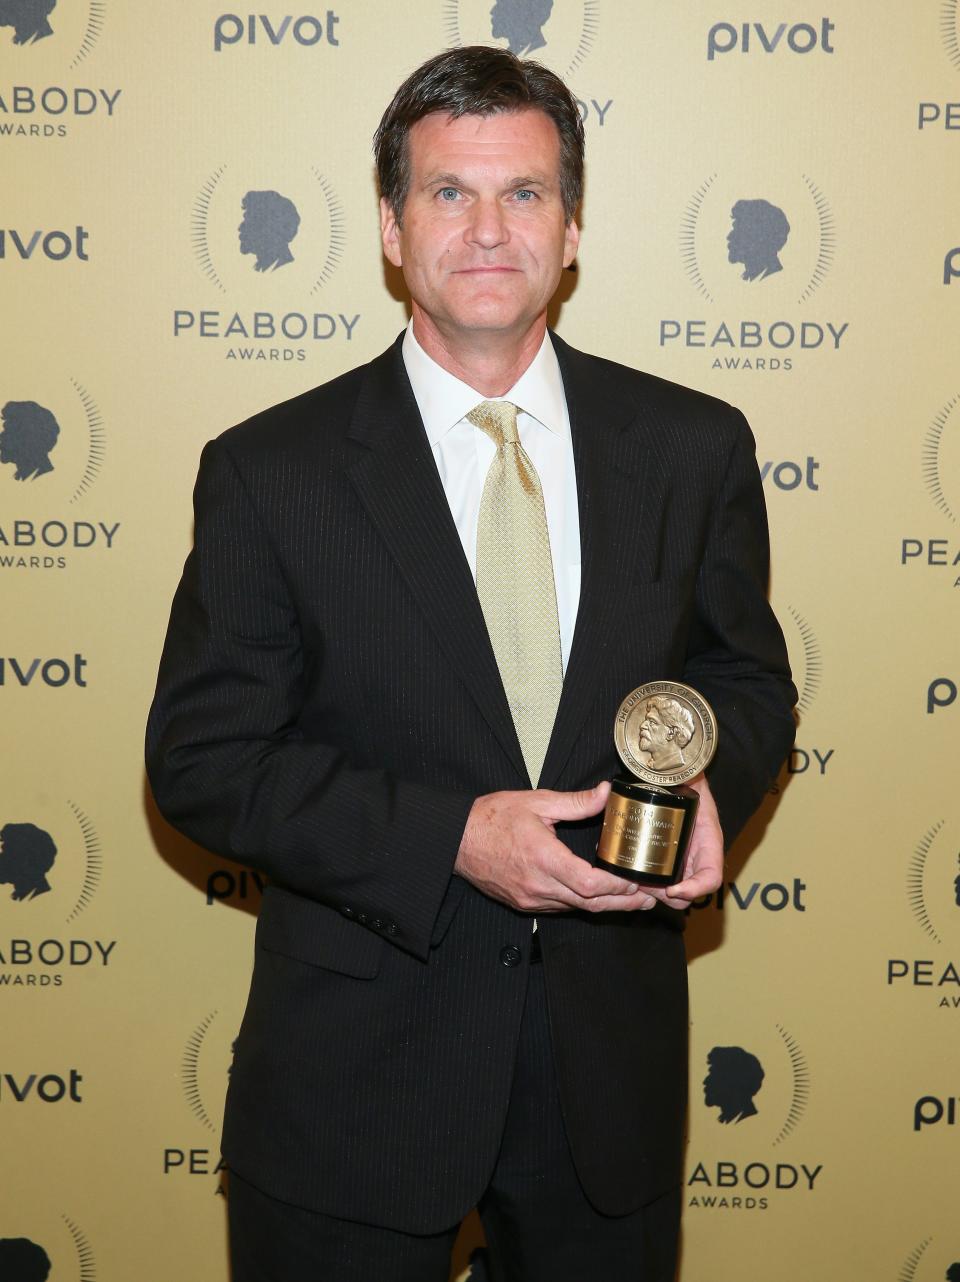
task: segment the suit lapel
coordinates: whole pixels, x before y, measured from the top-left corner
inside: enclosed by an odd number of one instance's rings
[[[645,568],[644,518],[649,514],[648,496],[657,492],[656,442],[638,404],[617,387],[615,379],[598,380],[594,363],[554,336],[570,417],[577,482],[581,546],[581,588],[576,625],[559,708],[541,777],[542,787],[555,786],[598,691],[608,648],[618,643],[622,607]]]
[[[379,532],[451,664],[514,765],[525,776],[523,758],[471,574],[404,367],[399,342],[370,365],[352,419],[349,437],[367,448],[348,472],[368,515]]]

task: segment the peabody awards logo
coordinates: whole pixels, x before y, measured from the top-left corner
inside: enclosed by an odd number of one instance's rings
[[[87,1238],[76,1222],[67,1216],[42,1218],[33,1211],[20,1215],[13,1212],[5,1215],[4,1232],[11,1234],[0,1239],[0,1279],[6,1282],[96,1282],[98,1275],[93,1251]]]
[[[798,691],[798,703],[794,713],[800,726],[813,704],[821,686],[823,666],[821,647],[813,628],[804,615],[790,604],[781,615],[793,678]],[[791,750],[781,775],[769,790],[775,795],[781,791],[787,777],[803,774],[807,779],[823,779],[836,751],[829,745],[798,742]]]
[[[66,137],[74,127],[92,121],[113,120],[123,91],[115,86],[104,86],[95,82],[63,84],[66,71],[84,75],[85,63],[97,46],[106,21],[105,0],[0,0],[0,47],[10,78],[0,79],[0,138],[50,139]]]
[[[99,479],[106,452],[106,430],[96,400],[79,380],[51,378],[43,386],[0,384],[0,570],[64,570],[81,558],[109,553],[116,547],[121,522],[98,515],[81,516],[87,498]]]
[[[102,850],[92,819],[73,801],[27,816],[8,812],[0,816],[0,902],[3,906],[4,933],[0,938],[0,988],[50,989],[62,986],[65,978],[83,970],[99,973],[112,963],[117,940],[103,940],[83,931],[81,919],[99,890],[102,874]]]
[[[225,1191],[220,1178],[225,1167],[219,1152],[219,1138],[222,1126],[224,1100],[231,1070],[239,1016],[229,1017],[214,1009],[201,1019],[188,1038],[181,1057],[180,1080],[184,1098],[203,1134],[203,1143],[181,1143],[163,1148],[162,1174],[174,1176],[214,1176],[216,1180],[215,1193],[221,1196]]]
[[[831,270],[835,249],[834,223],[829,204],[817,185],[807,176],[758,182],[755,175],[738,178],[714,173],[701,186],[688,203],[680,234],[681,262],[691,285],[702,301],[699,313],[662,318],[659,324],[659,345],[670,350],[685,349],[707,359],[712,369],[725,371],[782,372],[793,370],[796,362],[839,352],[850,324],[813,311],[811,303]]]
[[[690,1207],[705,1210],[766,1210],[776,1199],[814,1191],[824,1166],[820,1162],[788,1160],[780,1146],[791,1140],[803,1117],[809,1100],[810,1077],[806,1059],[795,1038],[780,1023],[770,1027],[757,1026],[742,1044],[729,1044],[724,1037],[705,1040],[698,1028],[696,1038],[704,1070],[702,1082],[702,1109],[696,1121],[700,1150],[708,1145],[723,1156],[691,1160],[687,1184]]]
[[[343,209],[329,180],[315,167],[292,171],[271,162],[254,177],[247,168],[222,165],[209,176],[194,200],[191,237],[194,258],[211,291],[234,302],[221,307],[189,306],[173,310],[173,337],[185,341],[215,340],[207,346],[224,358],[240,362],[304,360],[325,343],[350,341],[361,315],[349,311],[321,310],[318,297],[339,267],[344,247]]]
[[[479,44],[496,45],[524,58],[529,56],[549,66],[567,79],[577,73],[592,49],[599,27],[599,0],[579,0],[578,4],[563,0],[493,0],[492,7],[490,0],[443,0],[443,18],[447,44],[451,47]],[[595,122],[602,128],[613,103],[612,99],[599,93],[594,97],[576,98],[585,125]]]
[[[960,70],[960,0],[942,0],[940,20],[941,37],[944,49],[955,69]]]
[[[898,1275],[898,1282],[960,1282],[960,1246],[954,1234],[952,1240],[948,1237],[929,1237],[924,1240],[909,1253]]]
[[[957,480],[960,475],[960,394],[952,398],[936,416],[927,430],[922,448],[922,474],[925,487],[934,505],[951,524],[957,525],[960,518],[960,490]],[[960,538],[932,537],[915,531],[910,537],[902,537],[900,543],[900,564],[928,570],[940,570],[939,581],[960,588]]]
[[[919,840],[909,859],[905,884],[906,898],[917,929],[926,937],[926,956],[888,958],[886,965],[886,985],[898,991],[910,991],[916,998],[945,1011],[960,1011],[960,959],[951,955],[960,939],[960,841],[956,828],[941,820],[933,824]]]

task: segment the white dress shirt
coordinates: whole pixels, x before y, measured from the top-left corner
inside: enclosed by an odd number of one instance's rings
[[[487,434],[469,422],[464,416],[485,399],[503,399],[518,406],[518,436],[540,477],[554,571],[563,669],[567,666],[579,602],[581,562],[576,482],[569,419],[558,361],[547,333],[537,355],[515,385],[502,398],[488,398],[447,371],[429,356],[415,338],[411,320],[402,342],[402,355],[444,489],[471,571],[476,581],[476,549],[479,508],[486,475],[497,449]]]

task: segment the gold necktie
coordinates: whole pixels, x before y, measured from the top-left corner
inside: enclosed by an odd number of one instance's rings
[[[480,505],[477,541],[477,591],[532,786],[537,786],[557,711],[562,685],[562,662],[554,574],[542,491],[538,474],[518,439],[516,406],[506,401],[484,401],[465,416],[492,439],[498,450],[486,477]]]

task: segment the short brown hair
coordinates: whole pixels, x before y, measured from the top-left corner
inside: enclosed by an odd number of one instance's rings
[[[410,128],[425,116],[440,112],[455,118],[465,115],[486,116],[535,108],[544,112],[556,126],[560,142],[560,187],[566,221],[572,219],[583,193],[584,131],[576,100],[558,76],[538,62],[520,59],[508,51],[477,45],[450,50],[433,57],[416,69],[401,85],[384,114],[374,136],[374,149],[381,195],[390,203],[399,223],[411,180],[407,140]]]

